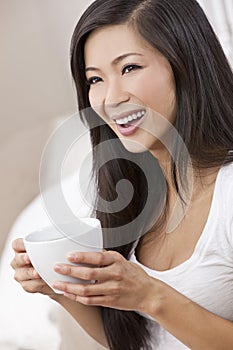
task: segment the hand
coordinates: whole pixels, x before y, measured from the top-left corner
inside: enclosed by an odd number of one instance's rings
[[[127,260],[120,254],[114,251],[106,251],[102,252],[78,252],[68,256],[68,260],[73,263],[81,263],[95,265],[95,267],[74,266],[67,264],[56,264],[54,268],[56,272],[67,275],[86,280],[96,280],[96,284],[77,284],[56,281],[53,286],[64,292],[65,296],[71,299],[86,305],[96,305],[114,308],[124,310],[132,310],[146,312],[150,307],[149,303],[153,295],[153,303],[156,297],[155,290],[156,280],[152,278],[140,267],[136,264]]]
[[[11,263],[12,268],[16,271],[14,277],[17,282],[19,282],[25,291],[31,293],[40,293],[46,295],[52,296],[56,293],[43,281],[37,272],[33,267],[31,263],[28,255],[26,252],[23,240],[22,238],[18,238],[12,242],[12,247],[15,252],[15,256]]]

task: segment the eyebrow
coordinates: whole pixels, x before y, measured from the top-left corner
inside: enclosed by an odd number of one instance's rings
[[[112,65],[116,65],[120,62],[126,58],[130,56],[143,56],[142,54],[138,53],[126,53],[128,54],[123,54],[116,58],[112,61]],[[85,72],[92,71],[100,71],[100,69],[93,67],[87,67],[86,69],[85,67]]]

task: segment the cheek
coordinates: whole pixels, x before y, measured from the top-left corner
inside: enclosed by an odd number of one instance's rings
[[[168,119],[173,118],[175,107],[175,103],[176,99],[174,83],[172,77],[160,74],[156,74],[148,71],[148,74],[139,81],[137,85],[137,91],[135,91],[136,96],[137,96],[148,106],[154,111],[159,113]]]
[[[103,107],[102,100],[100,94],[97,93],[96,89],[91,89],[88,96],[90,104],[92,108],[97,114],[101,116],[103,113]]]
[[[89,96],[88,94],[90,104],[92,108],[98,115],[101,118],[106,122],[108,122],[108,120],[105,114],[103,100],[103,95],[102,95],[93,89],[89,91]]]
[[[97,90],[92,88],[91,88],[89,92],[89,95],[88,95],[91,107],[95,110],[96,107],[100,105],[100,96],[98,96],[98,95],[95,90]]]
[[[161,86],[162,81],[159,80],[156,75],[155,72],[148,69],[146,72],[142,70],[142,74],[137,74],[134,79],[130,79],[127,83],[127,88],[130,93],[138,99],[145,105],[146,105],[151,108],[158,103],[161,99],[160,97],[161,93],[161,89],[163,89],[162,84]]]
[[[92,107],[97,106],[97,107],[104,104],[105,97],[106,91],[106,85],[103,83],[100,82],[95,85],[93,85],[90,87],[89,94],[89,100]]]

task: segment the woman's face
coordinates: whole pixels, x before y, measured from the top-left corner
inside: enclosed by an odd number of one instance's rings
[[[175,86],[173,73],[170,65],[166,58],[153,48],[136,32],[127,25],[115,25],[101,28],[91,33],[86,42],[84,55],[85,55],[86,78],[90,85],[89,96],[90,105],[97,113],[113,130],[122,141],[124,145],[129,151],[138,152],[149,150],[156,153],[164,148],[162,141],[175,121],[176,111]],[[165,119],[165,124],[161,121]],[[167,123],[168,120],[171,124]]]

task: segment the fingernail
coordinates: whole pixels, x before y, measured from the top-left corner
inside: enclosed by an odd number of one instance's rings
[[[78,254],[76,253],[69,253],[67,256],[68,259],[74,261],[78,259]]]
[[[63,283],[57,281],[53,283],[53,287],[59,289],[63,289]]]
[[[65,291],[64,296],[70,299],[75,301],[75,295],[68,293],[66,293]]]
[[[37,271],[35,269],[33,272],[34,277],[38,277],[36,278],[40,277]]]
[[[26,254],[25,253],[24,258],[25,263],[29,264],[30,262],[29,256]]]
[[[67,267],[63,265],[58,264],[57,263],[54,267],[55,270],[59,272],[66,273],[67,271]]]

